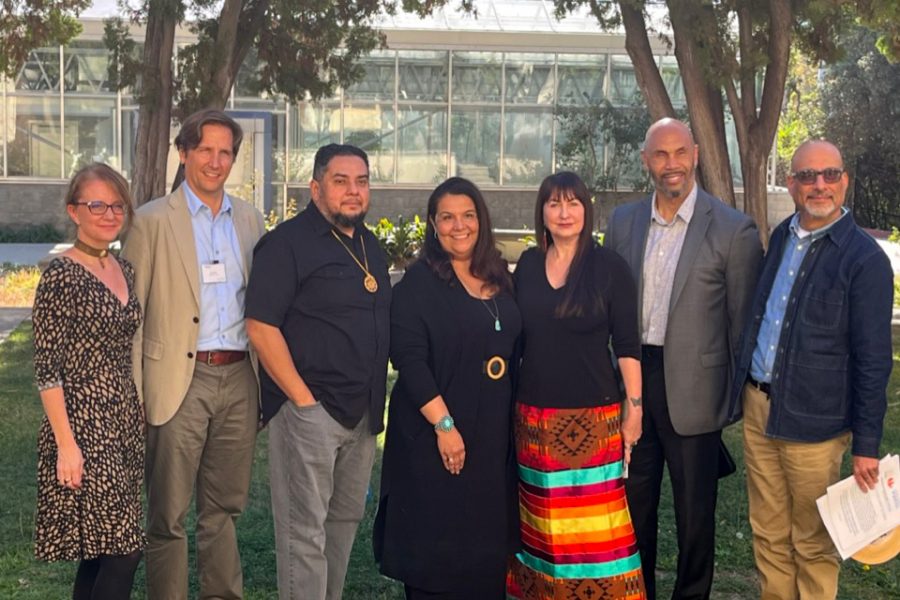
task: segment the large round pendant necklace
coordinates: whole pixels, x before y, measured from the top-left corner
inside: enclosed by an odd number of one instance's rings
[[[357,265],[364,273],[363,285],[367,292],[374,293],[378,291],[378,283],[374,275],[370,272],[364,238],[361,237],[361,242],[364,259],[364,264],[360,262],[351,249],[347,246],[334,229],[330,230],[334,237],[348,253]]]

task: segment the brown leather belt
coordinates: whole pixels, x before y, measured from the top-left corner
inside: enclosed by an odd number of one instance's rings
[[[244,360],[248,353],[245,351],[235,351],[226,350],[222,351],[197,351],[196,356],[197,362],[203,363],[209,366],[222,366],[232,364]]]

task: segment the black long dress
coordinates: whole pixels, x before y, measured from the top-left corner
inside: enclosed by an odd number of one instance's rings
[[[485,303],[468,295],[456,279],[450,284],[439,279],[423,262],[412,266],[394,290],[392,305],[391,361],[400,374],[391,396],[382,474],[380,502],[374,532],[375,553],[382,573],[412,587],[433,592],[458,592],[464,597],[491,599],[495,590],[502,598],[507,559],[517,547],[516,477],[511,439],[512,381],[509,370],[496,382],[485,375],[485,361],[498,354],[510,365],[522,321],[512,295],[502,293]],[[433,429],[418,409],[440,393],[466,445],[465,465],[459,476],[451,475],[443,466]],[[501,328],[497,332],[493,315],[498,309]]]

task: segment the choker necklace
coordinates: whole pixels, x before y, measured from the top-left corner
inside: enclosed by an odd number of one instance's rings
[[[365,264],[361,263],[351,249],[347,246],[334,229],[330,230],[334,237],[348,253],[357,265],[365,274],[363,282],[364,288],[370,293],[375,293],[378,289],[378,284],[376,279],[369,270],[369,267],[364,239],[361,236],[361,242]]]
[[[499,307],[496,301],[496,296],[491,297],[490,300],[493,306],[493,311],[485,299],[475,296],[470,292],[468,288],[458,276],[456,277],[469,296],[476,297],[482,304],[494,320],[494,330],[498,332],[502,331]]]
[[[99,259],[100,266],[105,269],[105,260],[109,254],[109,250],[106,248],[96,248],[89,245],[77,238],[76,239],[73,244],[74,247],[87,255],[95,257]]]

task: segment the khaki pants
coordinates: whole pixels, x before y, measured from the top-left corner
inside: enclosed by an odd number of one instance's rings
[[[839,557],[819,515],[815,500],[826,492],[827,487],[838,480],[842,457],[848,446],[850,434],[846,433],[827,441],[815,443],[793,442],[767,437],[765,431],[769,413],[769,398],[748,383],[743,391],[744,423],[744,446],[749,504],[749,517],[753,532],[754,555],[760,578],[762,600],[827,600],[836,598],[839,567]]]
[[[199,599],[237,599],[242,597],[242,574],[234,523],[247,502],[258,416],[258,386],[250,361],[245,360],[225,366],[196,365],[190,387],[177,413],[165,425],[148,428],[147,460],[148,516],[146,560],[147,578],[147,598],[154,600],[186,600],[188,596],[188,545],[184,523],[195,486],[197,515],[196,534]]]

